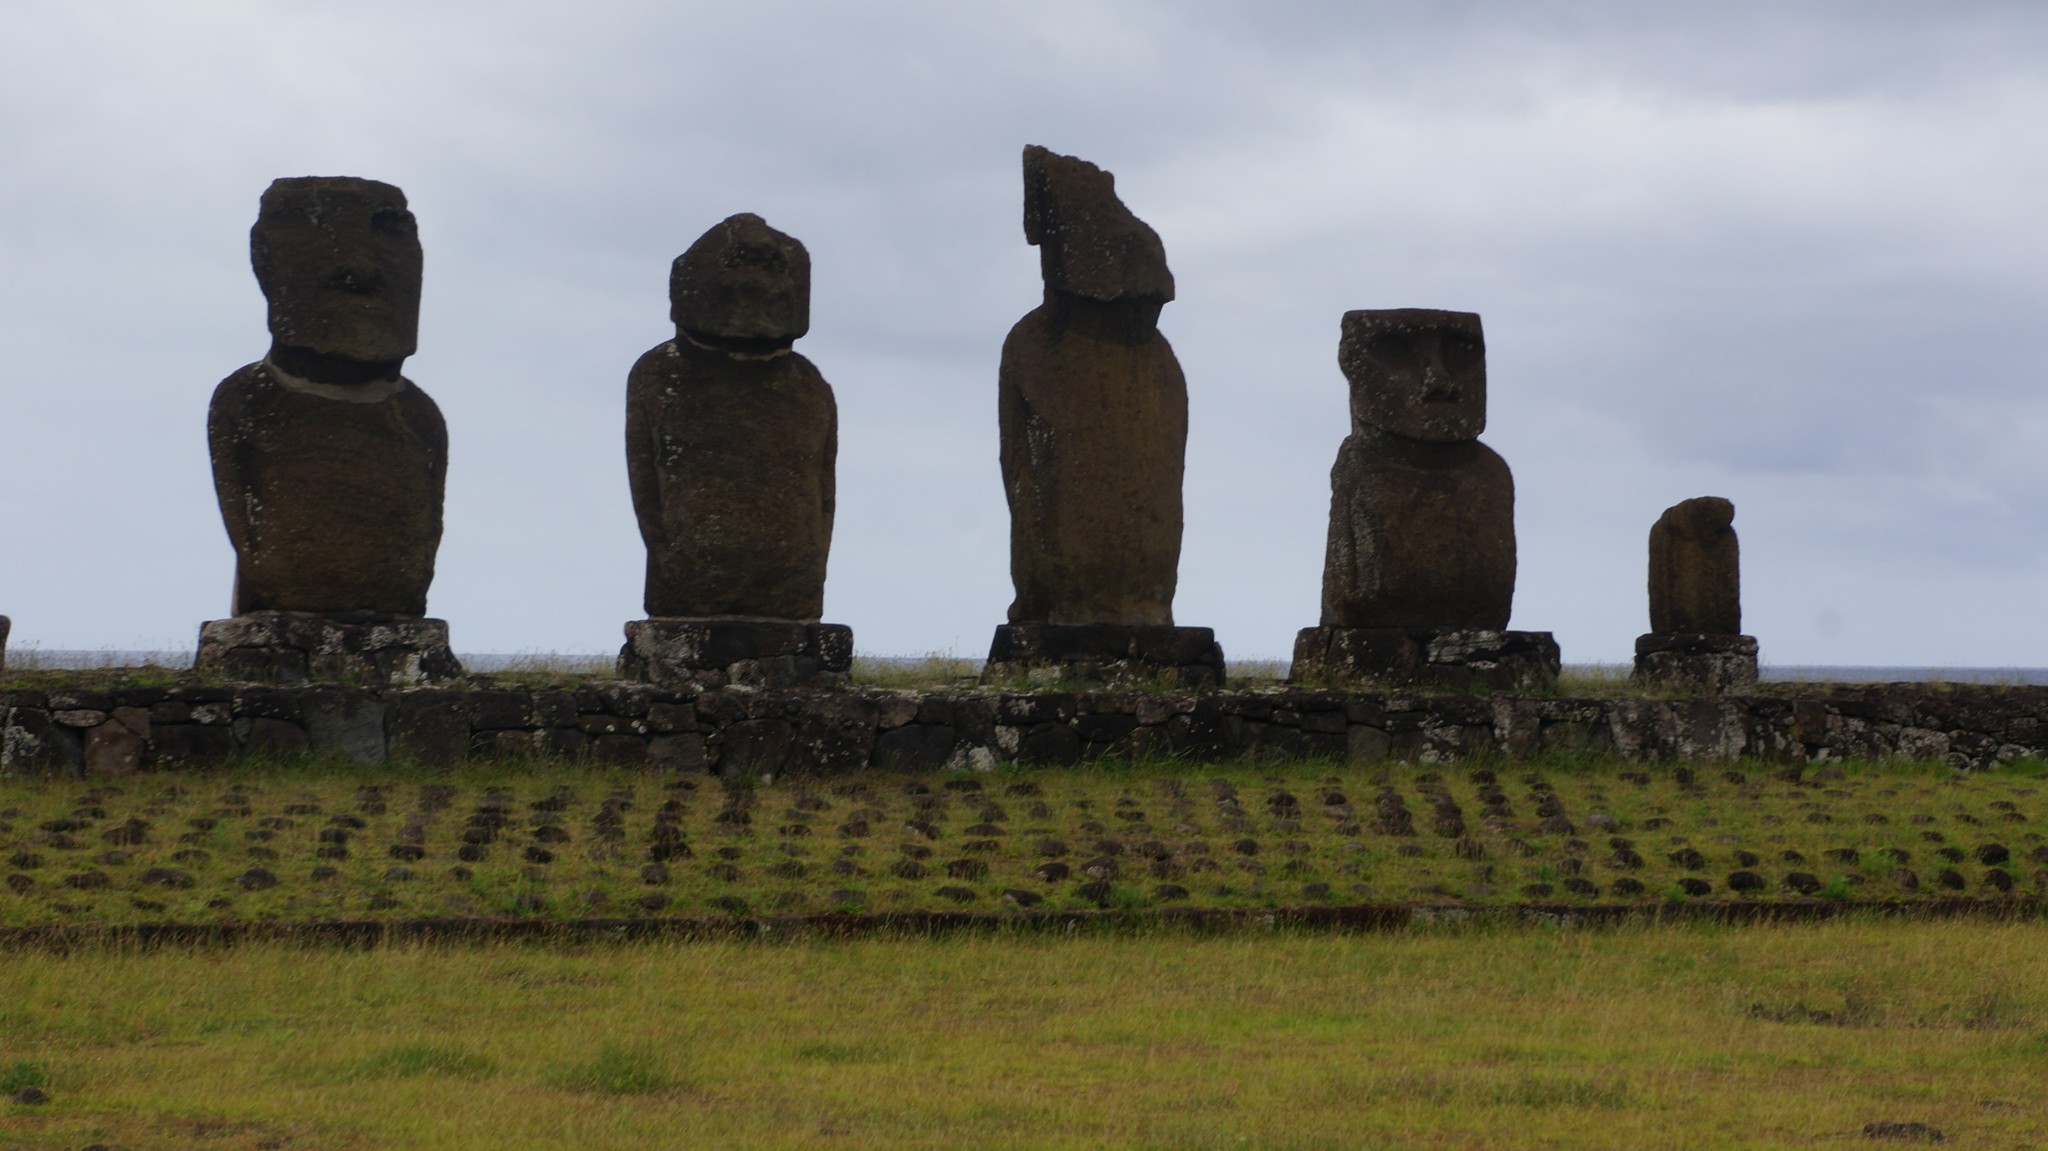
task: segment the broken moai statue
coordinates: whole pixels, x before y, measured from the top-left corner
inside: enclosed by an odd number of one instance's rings
[[[460,676],[443,621],[423,617],[442,527],[447,451],[446,427],[434,402],[400,373],[415,348],[422,262],[415,221],[398,187],[348,176],[275,180],[265,192],[251,238],[252,265],[268,305],[272,345],[266,357],[221,381],[209,407],[209,446],[219,506],[237,558],[232,618],[203,624],[196,663],[234,679],[286,683],[327,678],[397,686]]]
[[[1331,473],[1332,492],[1320,625],[1298,633],[1291,677],[1297,681],[1369,679],[1479,690],[1541,690],[1554,685],[1559,669],[1559,650],[1548,632],[1508,632],[1516,568],[1513,479],[1505,460],[1476,439],[1485,430],[1487,387],[1483,334],[1477,314],[1423,309],[1351,311],[1344,315],[1338,360],[1350,387],[1351,428]]]
[[[1717,497],[1698,497],[1667,508],[1650,531],[1648,584],[1651,630],[1637,639],[1633,681],[1643,685],[1720,694],[1751,689],[1758,679],[1758,642],[1741,632],[1739,545],[1732,523],[1735,510],[1731,501]]]
[[[835,511],[836,407],[831,389],[811,362],[791,346],[808,331],[810,262],[802,244],[747,213],[715,224],[672,264],[669,298],[677,336],[642,355],[628,381],[626,450],[633,500],[647,555],[644,607],[651,618],[627,624],[620,675],[670,686],[747,683],[777,686],[840,682],[851,665],[851,629],[819,622]]]
[[[1224,663],[1211,629],[1175,627],[1172,612],[1183,530],[1182,487],[1188,414],[1185,380],[1171,346],[1156,326],[1162,307],[1174,297],[1174,284],[1159,237],[1117,198],[1112,175],[1084,161],[1032,145],[1023,151],[1024,228],[1027,241],[1039,248],[1045,301],[1015,324],[1003,346],[999,380],[1001,466],[1011,517],[1011,568],[1016,597],[993,640],[985,677],[993,680],[1037,674],[1092,683],[1167,678],[1190,686],[1221,684]]]

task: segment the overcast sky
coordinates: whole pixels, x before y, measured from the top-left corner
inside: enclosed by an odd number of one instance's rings
[[[200,621],[227,613],[233,562],[210,486],[204,425],[211,388],[269,342],[246,247],[260,192],[276,176],[361,175],[400,185],[418,217],[427,261],[419,352],[406,369],[446,413],[452,445],[445,535],[430,604],[464,652],[602,652],[640,615],[642,562],[621,449],[625,374],[640,352],[666,339],[668,262],[716,220],[750,210],[807,244],[815,266],[811,335],[798,345],[834,386],[840,408],[839,513],[825,607],[867,653],[982,655],[1008,604],[1007,518],[997,462],[996,369],[1005,331],[1040,298],[1035,254],[1020,231],[1020,148],[1035,142],[1113,170],[1123,200],[1162,235],[1180,292],[1161,320],[1189,379],[1191,417],[1178,623],[1213,627],[1231,658],[1281,657],[1317,615],[1330,464],[1348,427],[1336,343],[1344,310],[1419,305],[1481,312],[1490,356],[1490,442],[1515,470],[1520,560],[1513,627],[1555,631],[1568,662],[1625,661],[1647,623],[1645,533],[1663,507],[1698,494],[1733,498],[1743,550],[1745,623],[1771,664],[2048,665],[2048,5],[1979,3],[1105,3],[249,2],[6,1],[0,48],[0,597],[19,647],[189,649]]]

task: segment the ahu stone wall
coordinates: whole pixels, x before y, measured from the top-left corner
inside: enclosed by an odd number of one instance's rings
[[[1747,758],[1796,764],[1846,759],[1933,758],[1966,769],[2048,754],[2048,688],[1918,685],[1676,699],[1383,694],[1332,690],[1250,690],[1168,695],[1133,692],[1055,692],[717,689],[671,690],[623,682],[572,689],[494,688],[371,690],[340,687],[175,686],[95,691],[0,690],[0,773],[101,777],[315,753],[365,762],[451,763],[467,759],[559,758],[736,776],[886,770],[989,769],[1008,762],[1066,764],[1105,758],[1172,756],[1196,763],[1280,759],[1455,761],[1493,755],[1519,757],[1560,750],[1608,754],[1632,762],[1708,762]]]

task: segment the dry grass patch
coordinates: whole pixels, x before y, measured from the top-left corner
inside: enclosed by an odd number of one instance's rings
[[[2044,925],[1884,921],[1769,928],[1637,927],[1605,932],[1442,928],[1378,936],[1195,937],[1171,932],[1084,939],[962,937],[778,944],[510,945],[330,951],[263,945],[201,951],[14,953],[0,970],[0,1070],[30,1051],[49,1103],[0,1106],[0,1143],[36,1149],[102,1142],[139,1147],[960,1147],[1778,1147],[1858,1140],[1866,1123],[1924,1124],[1961,1146],[2022,1146],[2048,1138],[2048,971]]]

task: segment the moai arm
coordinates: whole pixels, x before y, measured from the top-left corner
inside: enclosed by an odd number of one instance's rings
[[[828,413],[827,436],[823,454],[823,467],[820,486],[823,523],[827,545],[831,540],[836,512],[836,459],[838,444],[838,432],[836,402],[827,388],[824,392]]]
[[[250,541],[251,515],[247,466],[248,439],[253,430],[242,417],[241,391],[247,386],[244,370],[229,377],[217,387],[208,409],[208,438],[217,500],[230,541],[239,558],[246,553]]]
[[[662,489],[659,465],[659,439],[654,418],[642,397],[638,377],[647,367],[637,364],[628,389],[625,437],[630,491],[643,543],[652,551],[666,547],[662,503]],[[661,354],[659,347],[649,356]]]

